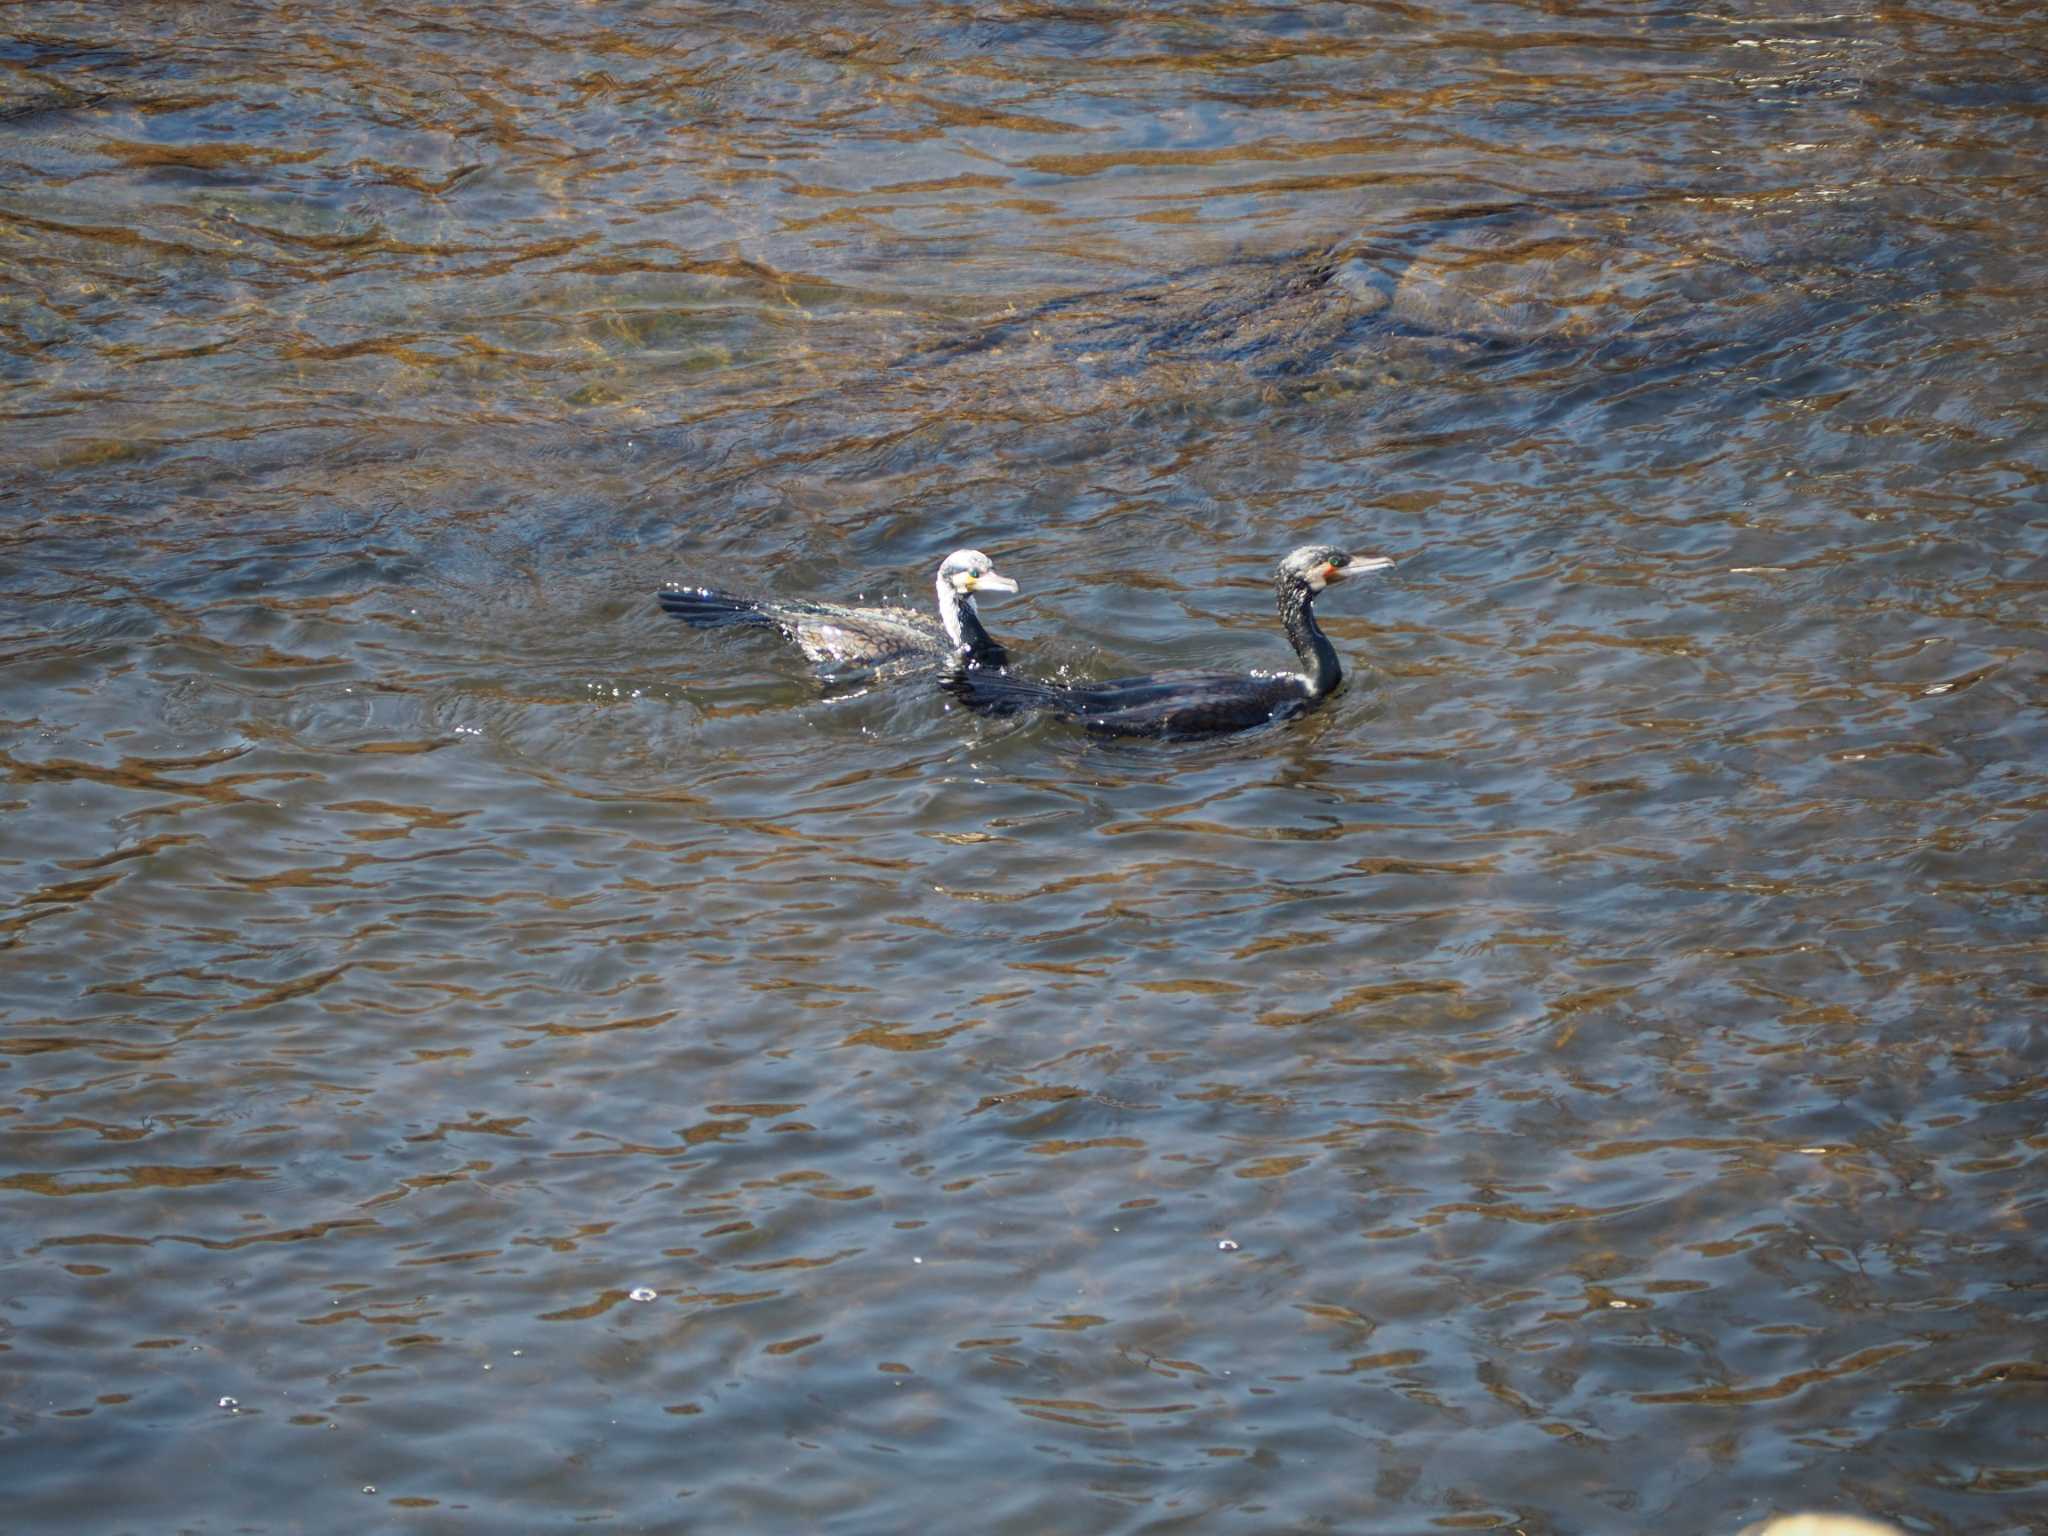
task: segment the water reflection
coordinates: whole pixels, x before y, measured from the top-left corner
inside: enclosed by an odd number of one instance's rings
[[[812,13],[589,5],[319,15],[38,5],[0,36],[0,410],[6,414],[0,677],[8,1274],[0,1331],[23,1528],[360,1522],[367,1507],[429,1521],[945,1525],[970,1487],[989,1528],[1726,1528],[1821,1503],[1933,1529],[2022,1523],[2042,1473],[2028,1424],[2038,1262],[2042,519],[2038,19],[1990,0],[1928,12],[1538,6]],[[974,717],[916,678],[822,683],[798,653],[675,628],[650,595],[675,580],[920,602],[946,549],[980,547],[1022,585],[1000,628],[1044,675],[1106,677],[1279,654],[1264,593],[1274,553],[1315,538],[1399,556],[1397,577],[1323,619],[1351,674],[1330,705],[1290,728],[1171,750]]]

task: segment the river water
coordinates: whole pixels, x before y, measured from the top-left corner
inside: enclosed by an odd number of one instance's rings
[[[1729,1532],[1778,1508],[1862,1509],[1934,1533],[2048,1530],[2048,1063],[2048,698],[2047,27],[2032,0],[1881,6],[1499,3],[723,7],[560,0],[526,5],[25,4],[0,17],[0,1443],[9,1530],[100,1533],[390,1531]],[[768,631],[682,629],[651,601],[664,581],[925,603],[941,555],[977,545],[1023,587],[982,614],[1039,675],[1286,664],[1268,582],[1277,555],[1313,539],[1399,562],[1321,601],[1349,683],[1305,721],[1208,744],[1094,743],[1057,722],[973,717],[922,676],[821,675]]]

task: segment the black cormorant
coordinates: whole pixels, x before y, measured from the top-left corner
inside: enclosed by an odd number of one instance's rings
[[[1176,671],[1100,682],[1067,684],[1040,682],[1012,674],[962,670],[946,678],[945,687],[969,707],[989,714],[1049,713],[1102,735],[1180,738],[1237,731],[1306,713],[1336,689],[1343,674],[1338,658],[1313,617],[1312,602],[1326,586],[1355,575],[1389,568],[1394,561],[1383,557],[1355,557],[1331,546],[1313,545],[1296,548],[1280,562],[1276,572],[1278,610],[1289,639],[1306,670],[1301,672]]]
[[[1017,592],[1017,583],[995,571],[988,555],[966,548],[949,555],[939,567],[936,580],[938,623],[924,614],[900,606],[869,607],[774,597],[753,598],[705,588],[666,589],[658,594],[662,609],[695,626],[772,625],[814,662],[829,667],[881,667],[908,662],[945,661],[976,669],[1006,666],[1008,655],[981,625],[974,601],[979,592]]]

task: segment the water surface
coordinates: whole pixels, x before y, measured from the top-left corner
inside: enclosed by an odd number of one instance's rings
[[[1089,1532],[1729,1531],[1778,1507],[1863,1508],[1925,1533],[2041,1530],[2047,810],[2043,22],[2018,0],[1897,7],[1494,5],[710,8],[595,4],[12,8],[0,39],[0,1149],[0,1384],[10,1523],[65,1532],[546,1529]],[[1400,561],[1321,604],[1351,679],[1327,709],[1289,728],[1171,749],[964,715],[925,678],[823,678],[766,633],[680,629],[650,599],[664,580],[921,602],[947,549],[978,545],[1025,588],[983,612],[1032,669],[1079,676],[1286,660],[1266,582],[1278,554],[1311,538]]]

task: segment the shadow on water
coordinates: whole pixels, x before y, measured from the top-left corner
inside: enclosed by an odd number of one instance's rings
[[[17,7],[0,27],[0,1140],[0,1422],[21,1529],[328,1531],[352,1524],[900,1529],[957,1523],[964,1489],[988,1531],[1735,1530],[1781,1507],[1862,1508],[1930,1532],[2033,1529],[2040,1456],[2044,629],[2041,20],[1999,0],[1903,12],[1528,5],[720,13],[599,3],[505,8]],[[1040,677],[1290,664],[1269,595],[1274,558],[1313,539],[1400,560],[1323,608],[1347,685],[1301,721],[1199,744],[1093,742],[1058,722],[972,717],[924,674],[825,676],[766,632],[684,630],[651,601],[667,583],[928,604],[936,559],[973,545],[1023,586],[983,615]]]

